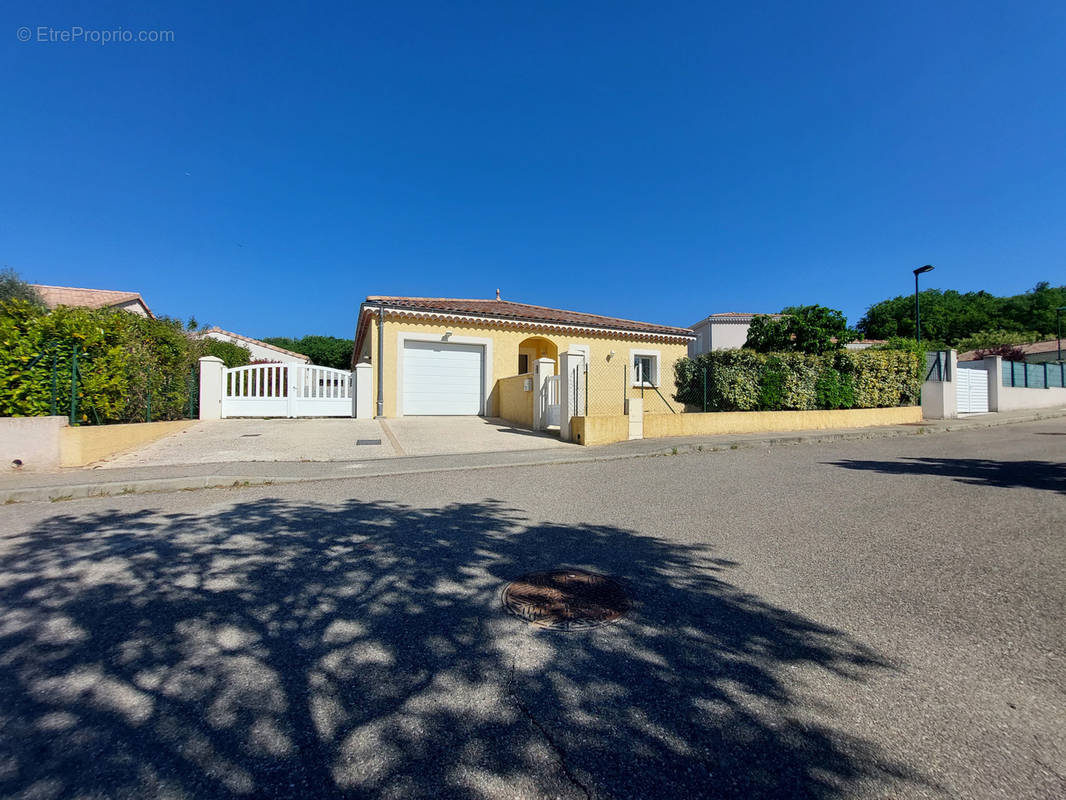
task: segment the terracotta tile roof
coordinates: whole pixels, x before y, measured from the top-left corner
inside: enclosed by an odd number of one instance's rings
[[[30,284],[38,293],[48,308],[54,308],[61,305],[65,306],[95,308],[105,308],[117,306],[130,302],[139,302],[151,317],[151,313],[140,294],[135,292],[66,287]]]
[[[368,296],[367,305],[382,302],[389,308],[474,316],[527,322],[617,330],[660,336],[695,338],[691,329],[659,325],[631,320],[552,308],[497,299],[471,299]]]
[[[269,343],[226,330],[220,328],[216,326],[212,326],[203,333],[217,333],[234,339],[252,344],[278,352],[303,361],[305,363],[310,363],[311,360],[309,356],[291,351]]]

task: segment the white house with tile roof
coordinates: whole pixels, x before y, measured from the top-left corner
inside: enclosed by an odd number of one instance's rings
[[[266,361],[280,363],[310,363],[310,357],[249,337],[214,326],[199,334],[203,337],[231,343],[244,347],[250,351],[252,361]]]

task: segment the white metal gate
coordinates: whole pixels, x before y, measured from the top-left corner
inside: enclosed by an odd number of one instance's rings
[[[959,364],[956,373],[957,413],[988,413],[988,374],[983,364],[971,366],[964,364]]]
[[[555,375],[546,377],[544,383],[540,401],[542,405],[542,417],[545,421],[545,424],[551,426],[560,426],[559,380],[559,376]]]
[[[353,372],[312,365],[282,364],[258,364],[224,370],[223,379],[222,417],[352,417],[354,380]]]

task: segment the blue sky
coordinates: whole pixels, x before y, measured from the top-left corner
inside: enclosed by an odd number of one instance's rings
[[[0,186],[0,262],[34,282],[140,291],[155,311],[256,335],[352,334],[358,303],[368,294],[491,297],[498,286],[507,299],[679,325],[718,311],[775,311],[788,304],[820,303],[842,309],[853,323],[873,301],[913,290],[912,267],[934,263],[923,286],[1013,294],[1044,280],[1066,283],[1066,4],[1059,2],[779,3],[567,2],[339,4],[308,10],[298,3],[6,3],[0,33]],[[39,28],[174,32],[171,43],[38,42]]]

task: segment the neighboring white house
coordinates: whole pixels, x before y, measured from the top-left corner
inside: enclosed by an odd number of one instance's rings
[[[690,327],[696,335],[696,339],[689,344],[689,356],[691,357],[714,350],[742,348],[746,341],[750,324],[755,316],[769,316],[775,319],[782,318],[777,314],[760,315],[753,313],[731,312],[723,312],[710,315]]]
[[[252,361],[271,361],[281,363],[310,363],[310,358],[305,355],[293,352],[268,343],[215,327],[211,327],[199,335],[221,341],[233,343],[246,348],[250,351]]]
[[[861,351],[877,345],[885,344],[885,340],[873,340],[863,339],[847,343],[844,349],[851,351]]]
[[[144,317],[153,317],[152,313],[139,293],[124,291],[92,289],[31,284],[48,309],[53,309],[59,306],[94,308],[112,308],[125,311]]]

